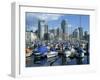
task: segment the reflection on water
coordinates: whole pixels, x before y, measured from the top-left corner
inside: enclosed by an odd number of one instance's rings
[[[89,64],[89,57],[88,56],[84,56],[84,58],[79,57],[69,58],[65,57],[64,55],[60,55],[53,57],[48,58],[46,57],[39,57],[39,56],[35,58],[35,56],[33,55],[31,56],[26,58],[26,67],[33,67],[46,66],[54,66],[67,65],[76,65],[85,64]]]

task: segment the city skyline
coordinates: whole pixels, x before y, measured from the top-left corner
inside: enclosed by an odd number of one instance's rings
[[[69,30],[70,33],[74,31],[76,28],[81,27],[83,28],[83,31],[88,31],[89,33],[89,15],[85,15],[71,14],[55,14],[51,13],[53,14],[49,13],[36,13],[32,12],[31,14],[31,12],[27,12],[26,15],[26,29],[27,31],[31,31],[35,32],[38,28],[38,20],[45,20],[48,25],[48,29],[50,30],[51,29],[56,29],[61,27],[61,21],[64,20],[67,22]]]

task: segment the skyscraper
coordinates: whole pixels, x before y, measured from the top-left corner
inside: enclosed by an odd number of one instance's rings
[[[73,38],[76,38],[74,39],[79,40],[79,29],[75,29],[73,32]]]
[[[61,28],[57,28],[57,38],[58,40],[62,40],[62,32]]]
[[[44,34],[47,33],[48,33],[48,27],[45,20],[39,20],[38,23],[38,36],[40,40],[43,40],[44,38]]]
[[[57,35],[57,30],[55,29],[51,29],[50,31],[49,29],[50,35],[50,40],[55,40]]]
[[[48,30],[48,26],[49,25],[45,24],[44,31],[44,40],[49,40],[49,35]]]
[[[79,40],[82,40],[83,38],[83,28],[81,27],[77,28],[79,29]]]
[[[63,19],[61,23],[62,35],[62,39],[65,40],[67,39],[68,35],[68,25],[66,21],[64,20]]]
[[[48,26],[49,25],[45,24],[45,28],[44,29],[45,33],[48,33]]]
[[[86,30],[84,33],[84,40],[89,41],[89,34]]]

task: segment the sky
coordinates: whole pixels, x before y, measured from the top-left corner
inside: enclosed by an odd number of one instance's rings
[[[40,13],[30,12],[26,12],[26,21],[25,19],[26,23],[26,30],[28,31],[33,30],[31,31],[36,31],[38,28],[38,20],[40,19],[41,20],[45,20],[48,25],[48,28],[51,29],[58,29],[56,28],[61,27],[61,21],[64,20],[67,22],[68,26],[68,30],[71,30],[73,33],[73,30],[81,26],[81,28],[82,26],[84,31],[88,31],[89,33],[89,15],[85,15],[73,14],[61,14],[55,13],[57,14],[53,13]],[[81,15],[81,19],[80,17]]]

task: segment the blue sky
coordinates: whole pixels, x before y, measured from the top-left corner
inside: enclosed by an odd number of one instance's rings
[[[69,30],[73,30],[72,31],[78,27],[80,27],[80,15],[81,17],[81,28],[82,26],[84,31],[88,31],[89,33],[89,15],[82,15],[76,14],[78,15],[74,14],[60,14],[56,13],[58,14],[44,13],[36,13],[32,12],[34,13],[28,12],[26,14],[26,29],[29,30],[33,30],[34,31],[38,29],[38,19],[42,19],[46,21],[48,25],[49,29],[55,29],[59,27],[61,27],[61,21],[63,20],[67,20],[65,21],[69,24],[68,25]]]

